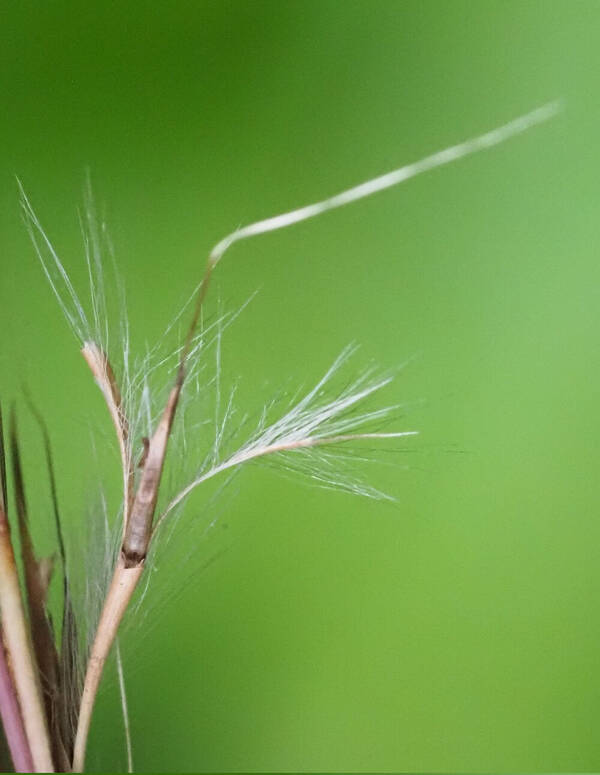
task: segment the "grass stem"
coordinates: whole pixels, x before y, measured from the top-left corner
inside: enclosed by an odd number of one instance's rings
[[[50,744],[37,668],[34,657],[20,589],[17,569],[6,514],[0,510],[0,608],[4,629],[6,646],[14,674],[16,688],[22,711],[24,724],[31,751],[35,772],[54,772]]]
[[[88,663],[81,701],[78,725],[75,741],[72,771],[82,772],[85,764],[85,755],[93,708],[104,666],[116,636],[118,628],[144,569],[143,562],[134,567],[126,568],[122,555],[119,560],[106,598]]]
[[[24,727],[32,757],[33,769],[37,772],[53,772],[54,768],[39,676],[21,592],[17,567],[11,539],[7,509],[5,455],[2,416],[0,411],[0,507],[0,612],[2,619],[6,652],[11,666]]]
[[[33,768],[33,761],[22,719],[14,685],[7,662],[3,644],[0,641],[0,714],[14,767],[16,772],[31,772]]]

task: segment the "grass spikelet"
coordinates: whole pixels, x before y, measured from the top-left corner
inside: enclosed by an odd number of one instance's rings
[[[113,251],[104,223],[96,215],[88,175],[85,190],[85,207],[80,219],[89,289],[83,302],[19,182],[23,215],[43,271],[101,393],[117,438],[122,486],[121,502],[114,507],[102,500],[105,539],[98,551],[98,571],[89,571],[84,583],[101,605],[96,623],[84,638],[75,614],[67,554],[61,528],[49,439],[42,416],[34,411],[43,432],[63,574],[62,643],[57,649],[46,605],[49,566],[37,560],[29,531],[16,425],[11,430],[13,471],[31,630],[24,612],[7,517],[4,449],[0,443],[2,476],[0,519],[0,605],[26,740],[36,770],[83,770],[94,705],[104,666],[117,639],[121,623],[143,578],[168,524],[173,528],[188,496],[206,482],[225,473],[224,480],[250,462],[273,462],[283,471],[300,473],[318,485],[372,498],[387,499],[391,497],[357,476],[351,461],[370,461],[372,446],[409,443],[418,432],[400,423],[402,405],[375,403],[393,378],[373,368],[347,377],[355,347],[346,348],[313,386],[286,400],[267,400],[259,416],[254,419],[236,407],[236,388],[226,389],[222,375],[224,333],[243,309],[208,318],[204,306],[212,274],[229,249],[237,242],[299,223],[383,191],[436,168],[494,146],[554,116],[560,107],[555,101],[482,134],[312,204],[244,226],[221,239],[209,253],[201,281],[160,339],[135,360],[131,355],[124,289],[115,270]],[[117,644],[117,664],[130,772],[133,766],[123,668]],[[165,475],[169,457],[190,459],[191,476],[181,484]],[[113,282],[123,310],[116,329],[110,326],[108,279]],[[114,521],[108,513],[120,514],[117,544],[113,543]],[[183,336],[169,349],[177,329],[189,317]],[[77,654],[77,641],[87,642],[82,661]],[[106,255],[112,261],[112,274],[107,273]],[[17,727],[12,741],[18,746]],[[41,682],[47,702],[44,707]]]

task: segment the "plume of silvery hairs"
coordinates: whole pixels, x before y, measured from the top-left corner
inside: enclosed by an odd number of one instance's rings
[[[115,262],[105,226],[95,215],[88,181],[85,210],[81,218],[89,286],[89,303],[83,303],[19,182],[25,222],[45,274],[106,403],[118,442],[123,487],[119,541],[109,554],[110,573],[99,616],[87,653],[83,673],[73,644],[79,641],[60,522],[49,438],[41,414],[35,413],[43,434],[50,474],[63,577],[63,612],[60,645],[56,644],[46,603],[51,567],[36,557],[29,531],[16,425],[12,417],[10,433],[17,512],[26,594],[20,591],[8,521],[4,444],[0,417],[0,600],[5,650],[0,649],[0,710],[16,771],[83,770],[88,732],[103,668],[133,594],[143,576],[149,549],[192,492],[208,481],[253,461],[276,458],[321,484],[374,498],[390,497],[344,469],[337,451],[364,441],[375,443],[417,435],[415,429],[384,429],[397,414],[398,407],[368,405],[392,379],[371,369],[335,390],[335,381],[355,350],[347,347],[314,386],[300,393],[278,414],[279,405],[267,406],[255,423],[236,414],[233,393],[221,396],[221,338],[240,311],[222,314],[212,321],[205,320],[203,306],[213,272],[228,250],[237,242],[296,224],[390,188],[418,175],[496,145],[556,115],[561,105],[554,101],[494,129],[313,204],[242,227],[221,240],[212,249],[200,284],[160,340],[139,359],[132,359],[124,290],[117,281],[123,312],[116,337],[111,332],[106,286],[106,254]],[[168,445],[186,450],[190,432],[211,438],[189,481],[166,494],[163,472]],[[210,385],[215,397],[209,418],[190,428],[183,419],[188,407],[205,394]],[[180,346],[163,354],[161,346],[187,314],[191,319]],[[129,768],[133,769],[122,665],[117,642],[118,673],[126,727]],[[214,376],[206,378],[208,351],[214,356]],[[155,389],[158,378],[167,391]]]

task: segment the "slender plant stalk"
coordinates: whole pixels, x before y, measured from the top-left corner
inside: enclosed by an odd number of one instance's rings
[[[85,753],[93,707],[104,665],[117,633],[119,625],[144,569],[143,562],[132,568],[126,566],[122,555],[119,560],[105,601],[96,636],[89,659],[81,702],[77,733],[75,741],[73,761],[73,772],[83,772],[85,761]]]
[[[7,741],[10,751],[14,767],[17,772],[29,772],[33,770],[33,761],[23,722],[13,679],[8,665],[4,643],[4,635],[0,626],[0,713]],[[1,412],[0,414],[0,510],[6,514],[7,496],[5,454]]]
[[[16,772],[33,772],[33,761],[29,744],[27,739],[12,677],[6,659],[6,655],[0,636],[0,714],[14,767]]]
[[[38,672],[34,657],[21,594],[17,569],[6,515],[2,509],[0,513],[0,608],[5,635],[6,648],[10,659],[23,716],[23,720],[32,755],[35,772],[54,772],[51,749]]]
[[[20,587],[18,572],[10,535],[10,527],[7,516],[6,479],[2,416],[0,411],[0,528],[0,611],[2,618],[6,651],[11,666],[25,730],[31,753],[34,769],[38,772],[54,772],[50,741],[42,696],[39,674],[34,654]]]

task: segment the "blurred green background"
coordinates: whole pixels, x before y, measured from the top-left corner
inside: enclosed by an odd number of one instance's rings
[[[222,555],[185,521],[185,543],[198,543],[195,573],[175,562],[160,568],[158,603],[125,631],[123,645],[136,769],[143,771],[237,770],[428,771],[592,771],[600,769],[600,489],[598,471],[600,444],[600,4],[596,2],[129,2],[30,2],[2,3],[0,74],[1,393],[5,402],[19,396],[24,381],[47,417],[54,443],[63,511],[74,536],[85,523],[96,478],[89,431],[109,450],[102,480],[115,503],[120,486],[111,432],[99,397],[42,274],[20,218],[14,175],[18,175],[77,284],[86,279],[77,217],[86,166],[107,218],[127,291],[135,343],[152,342],[196,283],[209,247],[237,225],[305,204],[494,126],[559,96],[567,107],[559,118],[509,143],[312,222],[237,246],[219,269],[213,297],[232,309],[259,287],[260,292],[224,341],[225,374],[240,381],[241,399],[259,403],[279,387],[313,381],[349,341],[363,345],[356,367],[372,358],[386,368],[413,358],[388,393],[388,400],[415,402],[405,425],[422,431],[410,454],[390,453],[375,477],[399,498],[396,507],[312,488],[259,467],[243,471],[223,506],[229,528]],[[89,769],[123,768],[126,760],[113,665],[95,715]],[[32,513],[47,513],[47,488],[37,434],[22,412]],[[51,538],[39,527],[41,545],[49,551]]]

